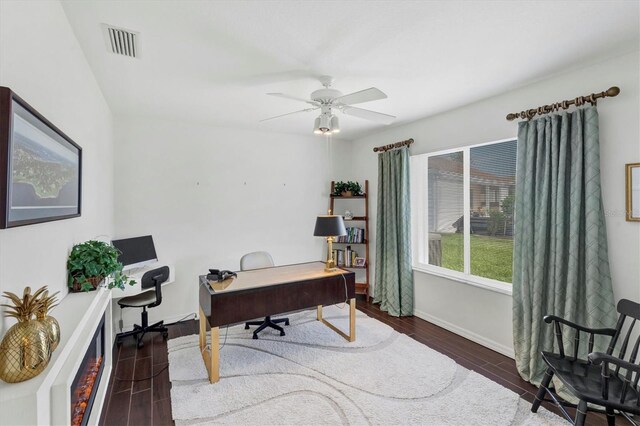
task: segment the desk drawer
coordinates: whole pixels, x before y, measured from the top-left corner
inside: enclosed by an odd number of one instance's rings
[[[318,280],[303,281],[218,294],[211,294],[204,285],[200,285],[200,305],[208,318],[209,326],[214,327],[246,321],[257,318],[284,313],[301,309],[310,308],[320,305],[328,305],[342,302],[355,297],[355,274],[351,272],[342,276],[336,275]],[[345,292],[345,279],[346,281],[346,295]]]

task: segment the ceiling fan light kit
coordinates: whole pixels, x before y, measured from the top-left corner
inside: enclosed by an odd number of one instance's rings
[[[368,120],[387,125],[392,123],[395,118],[394,116],[351,106],[351,105],[361,103],[387,98],[386,94],[374,87],[345,95],[341,92],[330,87],[333,82],[333,78],[329,76],[321,76],[319,79],[324,88],[312,92],[308,101],[304,99],[280,93],[267,93],[269,95],[302,102],[312,105],[313,107],[265,119],[260,121],[265,121],[302,112],[306,112],[320,109],[322,113],[314,120],[314,134],[325,135],[329,135],[340,132],[339,120],[337,116],[333,114],[333,110],[337,110],[345,114]]]
[[[334,115],[331,119],[331,129],[332,133],[338,133],[340,132],[339,121],[338,117]]]
[[[320,118],[320,123],[319,127],[320,131],[324,134],[324,133],[331,132],[331,113],[329,112],[322,112],[319,118]]]
[[[333,115],[329,112],[324,112],[314,120],[314,134],[325,135],[329,135],[340,132],[339,121],[337,116]]]

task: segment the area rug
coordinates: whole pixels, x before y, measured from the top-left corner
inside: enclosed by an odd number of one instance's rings
[[[358,311],[356,342],[350,343],[316,320],[315,310],[289,314],[291,325],[285,327],[287,335],[282,337],[274,330],[266,330],[254,341],[251,332],[242,325],[221,329],[220,381],[213,385],[209,383],[198,345],[198,335],[179,337],[168,342],[172,412],[176,425],[224,424],[263,425],[312,425],[337,424],[370,425],[566,425],[561,418],[541,407],[537,414],[530,413],[530,405],[515,393],[484,377],[457,364],[451,359],[372,318]],[[348,330],[348,308],[332,307],[325,308],[324,317],[342,329]]]

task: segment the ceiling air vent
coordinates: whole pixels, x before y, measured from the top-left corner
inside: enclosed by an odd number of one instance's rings
[[[140,41],[140,36],[138,32],[112,26],[106,24],[102,24],[103,31],[107,49],[109,52],[120,55],[136,58],[140,57],[140,49],[139,45]]]

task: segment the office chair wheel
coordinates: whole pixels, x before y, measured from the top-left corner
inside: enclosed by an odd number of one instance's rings
[[[164,331],[162,334],[164,340],[167,340],[168,338],[168,331]]]
[[[116,339],[116,344],[118,348],[122,346],[122,342],[121,339],[117,338]]]
[[[245,330],[251,329],[250,328],[248,324],[245,324]]]
[[[281,331],[280,334],[280,336],[285,336],[285,332],[283,331]]]
[[[143,347],[144,347],[144,343],[143,343],[142,339],[139,339],[137,342],[137,348],[139,349]]]
[[[284,323],[284,325],[289,326],[290,324],[288,318]]]

